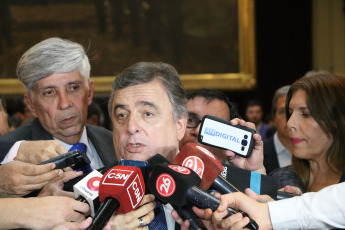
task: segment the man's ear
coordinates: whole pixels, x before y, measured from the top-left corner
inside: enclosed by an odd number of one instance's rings
[[[37,117],[35,109],[34,103],[31,98],[29,94],[27,93],[25,93],[24,96],[24,100],[31,112],[35,117]]]
[[[91,80],[88,81],[89,86],[88,95],[87,94],[88,105],[90,105],[92,103],[94,91],[94,82]]]
[[[187,115],[183,115],[176,123],[177,132],[177,136],[179,141],[183,138],[185,133],[187,121]]]

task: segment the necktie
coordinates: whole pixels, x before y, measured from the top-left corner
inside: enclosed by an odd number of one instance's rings
[[[85,153],[87,152],[87,146],[83,143],[76,143],[78,144],[74,144],[69,150],[69,151],[78,150]],[[89,165],[84,165],[80,167],[77,166],[76,172],[77,171],[83,171],[83,173],[87,173],[92,171],[92,169],[90,165],[88,164]]]
[[[156,206],[154,210],[155,216],[155,218],[150,222],[149,226],[149,230],[167,230],[167,224],[164,209],[162,204],[157,200],[155,200],[156,204]]]

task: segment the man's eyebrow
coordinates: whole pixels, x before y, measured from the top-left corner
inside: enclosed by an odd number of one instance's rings
[[[125,108],[129,107],[123,104],[116,104],[113,111],[114,113],[117,109],[121,108],[122,109],[127,109]]]
[[[157,106],[153,103],[148,101],[140,101],[136,104],[143,106],[148,106],[153,108],[158,111],[158,110]]]
[[[195,117],[199,119],[201,117],[199,115],[194,112],[188,112],[188,116]]]
[[[158,110],[157,106],[153,103],[148,101],[140,101],[136,103],[137,105],[144,106],[148,106],[153,108],[158,111]],[[114,113],[117,109],[121,108],[119,109],[126,109],[124,110],[128,109],[128,106],[124,104],[116,104],[114,108]]]

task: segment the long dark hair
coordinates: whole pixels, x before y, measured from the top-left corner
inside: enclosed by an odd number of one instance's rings
[[[287,121],[289,118],[289,106],[292,96],[297,90],[301,90],[305,91],[307,98],[307,104],[310,114],[315,120],[326,135],[333,139],[333,143],[327,151],[326,162],[330,169],[337,173],[341,173],[345,166],[345,76],[334,73],[324,73],[303,77],[292,84],[286,98],[286,107]],[[300,176],[306,188],[308,188],[310,176],[310,166],[308,161],[304,159],[300,159],[293,156],[292,159],[292,165],[294,169]]]

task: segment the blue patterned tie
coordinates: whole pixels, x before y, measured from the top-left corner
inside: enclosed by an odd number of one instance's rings
[[[154,210],[155,216],[155,218],[150,222],[149,226],[149,230],[166,230],[168,229],[167,226],[166,218],[163,206],[158,200],[155,200],[156,204],[156,206]]]
[[[83,143],[76,143],[78,144],[74,144],[69,150],[69,151],[78,150],[85,153],[87,152],[87,146]],[[83,173],[88,173],[92,171],[92,169],[89,163],[88,165],[86,165],[77,169],[76,171],[83,171]]]

